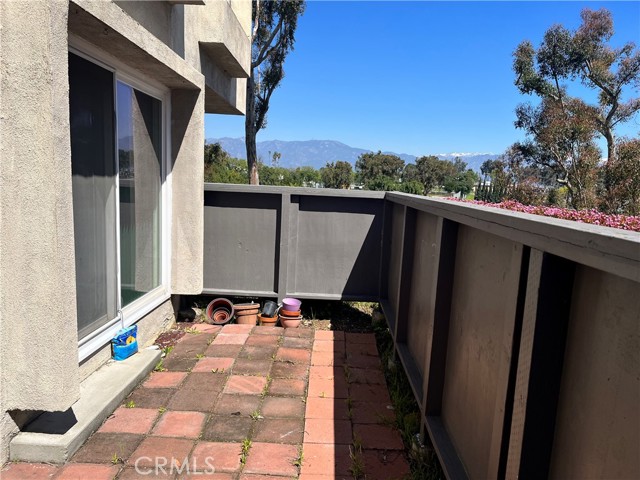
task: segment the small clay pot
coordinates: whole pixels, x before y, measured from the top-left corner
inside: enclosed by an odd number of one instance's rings
[[[264,326],[270,326],[275,327],[278,320],[278,317],[267,317],[262,315],[258,315],[259,325]]]
[[[299,310],[294,311],[288,310],[281,308],[283,309],[280,309],[279,313],[281,316],[290,317],[298,317],[301,315],[301,311]]]
[[[300,325],[302,318],[302,316],[294,317],[289,317],[280,315],[279,318],[281,326],[285,328],[296,328]]]

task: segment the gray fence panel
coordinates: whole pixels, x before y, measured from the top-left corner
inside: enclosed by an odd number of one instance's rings
[[[322,294],[329,297],[360,299],[378,299],[380,261],[382,240],[381,235],[383,200],[357,199],[309,196],[294,196],[292,203],[297,203],[297,208],[292,208],[291,229],[295,244],[290,244],[291,251],[290,260],[295,265],[287,289],[289,294],[306,297]]]
[[[206,184],[205,189],[205,209],[204,293],[217,294],[275,297],[282,298],[290,294],[300,298],[359,300],[377,301],[379,297],[384,207],[384,192],[350,192],[337,190]]]
[[[279,225],[281,220],[281,199],[279,195],[223,192],[207,191],[205,195],[204,224],[204,291],[239,295],[262,294],[272,296],[276,295],[280,237]]]

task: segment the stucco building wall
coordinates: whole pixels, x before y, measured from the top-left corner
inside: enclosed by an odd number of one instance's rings
[[[80,363],[78,346],[69,105],[68,53],[70,37],[81,39],[106,58],[113,58],[170,91],[170,149],[168,162],[170,228],[168,237],[171,275],[166,285],[167,294],[198,294],[202,291],[204,113],[243,113],[245,80],[248,73],[250,49],[247,27],[250,23],[250,3],[207,2],[203,5],[182,5],[171,2],[112,2],[79,0],[74,2],[14,1],[0,3],[0,232],[0,434],[0,465],[8,459],[8,443],[21,425],[42,411],[65,411],[80,397],[79,383],[110,358],[108,341],[96,347],[93,354]],[[169,297],[138,320],[140,345],[145,346],[175,321]],[[208,29],[217,32],[215,38],[198,38]]]

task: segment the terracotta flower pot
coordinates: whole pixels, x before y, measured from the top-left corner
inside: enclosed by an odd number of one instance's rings
[[[224,298],[216,298],[208,304],[206,311],[206,315],[209,323],[220,325],[227,323],[234,316],[234,306],[232,302]]]
[[[279,313],[281,316],[290,317],[298,317],[301,315],[301,311],[299,310],[294,311],[288,310],[281,308],[283,309],[280,309]]]
[[[300,325],[302,318],[302,316],[293,317],[289,317],[281,315],[279,316],[280,324],[285,328],[296,328]]]
[[[252,314],[242,315],[236,315],[236,320],[237,324],[243,324],[256,325],[258,317],[257,312],[256,310],[256,312]]]
[[[278,321],[278,317],[267,317],[262,315],[258,315],[259,323],[262,326],[270,326],[274,327]]]
[[[252,303],[236,304],[235,303],[234,308],[237,324],[243,324],[256,325],[257,321],[257,316],[259,308],[259,304],[251,302]]]
[[[234,304],[234,310],[236,314],[241,313],[248,310],[256,310],[256,312],[259,308],[259,304],[251,302],[252,303]]]

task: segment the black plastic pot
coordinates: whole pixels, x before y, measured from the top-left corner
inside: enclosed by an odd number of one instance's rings
[[[262,313],[263,316],[270,317],[274,317],[278,308],[278,306],[275,302],[271,301],[266,301],[263,308]]]

